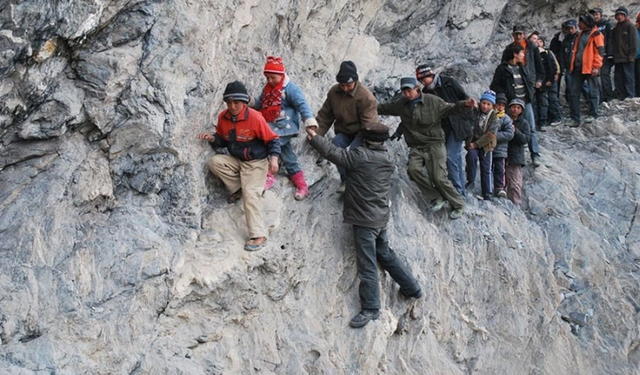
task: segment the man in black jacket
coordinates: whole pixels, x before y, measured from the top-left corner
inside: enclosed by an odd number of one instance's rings
[[[538,47],[526,39],[524,34],[525,30],[524,26],[520,25],[514,25],[512,34],[513,43],[509,45],[518,45],[522,47],[524,54],[520,64],[522,64],[526,74],[526,78],[530,86],[536,89],[541,87],[544,79],[545,73]],[[531,98],[532,105],[525,108],[524,117],[530,122],[531,128],[531,136],[529,144],[529,149],[533,166],[537,167],[541,165],[538,141],[534,111],[535,105],[535,97]]]
[[[502,62],[496,69],[490,87],[490,89],[498,93],[505,93],[509,102],[515,99],[519,99],[523,101],[524,105],[523,117],[529,122],[534,122],[533,117],[533,111],[532,98],[534,98],[534,87],[531,86],[530,81],[527,77],[527,73],[522,63],[524,56],[524,52],[522,46],[518,44],[511,44],[504,50],[502,58]],[[540,165],[539,162],[532,165],[536,167]],[[532,130],[535,126],[531,126]]]
[[[456,189],[462,196],[466,196],[465,185],[466,178],[462,158],[462,149],[464,144],[464,140],[470,135],[473,124],[467,112],[462,114],[454,114],[442,120],[442,127],[445,133],[445,144],[447,155],[447,163],[448,178]],[[434,71],[426,65],[419,65],[416,69],[416,77],[423,86],[422,92],[435,95],[449,103],[455,103],[468,99],[469,97],[460,84],[454,78],[442,75]]]
[[[614,72],[615,88],[618,95],[618,99],[623,100],[629,97],[635,97],[635,86],[634,67],[635,61],[638,51],[639,38],[635,26],[630,20],[628,16],[628,11],[626,7],[622,6],[616,10],[615,16],[617,23],[612,32],[613,52],[613,61],[615,68]]]
[[[389,128],[382,124],[372,123],[364,126],[361,132],[365,145],[353,149],[345,150],[334,145],[322,136],[317,135],[314,127],[307,127],[308,137],[312,146],[325,158],[335,164],[347,170],[343,214],[345,223],[353,225],[353,229],[357,259],[357,268],[360,281],[359,292],[362,310],[349,323],[352,328],[364,327],[368,322],[379,318],[380,301],[379,278],[377,266],[378,262],[400,286],[400,291],[406,298],[422,298],[422,290],[410,270],[389,247],[386,227],[390,214],[388,195],[391,183],[391,178],[396,166],[383,143],[389,138]]]
[[[549,122],[550,109],[552,109],[551,115],[552,115],[551,121],[555,125],[559,125],[561,117],[559,108],[559,104],[557,100],[557,86],[554,87],[559,74],[559,67],[554,54],[549,50],[545,48],[544,39],[540,36],[538,31],[534,31],[529,35],[528,40],[538,46],[545,73],[545,75],[542,86],[536,90],[535,111],[537,123],[537,131],[546,132],[545,128]]]

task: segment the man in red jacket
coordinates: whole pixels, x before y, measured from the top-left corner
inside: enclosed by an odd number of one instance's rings
[[[226,147],[230,155],[216,154],[210,159],[208,166],[212,173],[220,178],[232,194],[229,199],[230,204],[243,198],[247,226],[250,238],[246,243],[244,248],[248,251],[260,250],[267,242],[267,230],[264,224],[261,203],[262,195],[268,171],[273,174],[278,173],[278,157],[280,153],[280,139],[271,129],[262,115],[257,111],[246,106],[250,99],[245,87],[240,81],[234,81],[227,85],[223,95],[227,108],[218,115],[218,123],[215,134],[205,133],[198,134],[196,138],[209,141],[212,147]]]

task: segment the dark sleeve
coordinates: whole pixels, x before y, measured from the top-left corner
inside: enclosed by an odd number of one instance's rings
[[[281,141],[279,137],[271,140],[266,143],[268,151],[268,155],[271,156],[279,156],[281,152]]]
[[[496,69],[494,73],[492,81],[490,85],[490,89],[495,92],[498,93],[506,93],[506,88],[505,90],[503,79],[503,75],[501,71],[502,69],[502,65],[499,65]]]
[[[452,80],[451,83],[455,93],[457,100],[465,100],[469,98],[462,86],[461,87],[460,83],[455,80]]]
[[[377,104],[377,111],[378,115],[382,115],[399,116],[399,114],[395,109],[395,101],[387,101],[389,102],[381,103]]]
[[[531,137],[531,131],[529,123],[525,119],[521,119],[519,123],[515,128],[513,140],[518,142],[520,144],[527,144]]]
[[[613,57],[613,39],[612,41],[613,29],[611,22],[607,22],[604,30],[605,48],[605,54],[603,57],[607,58],[608,57]]]
[[[534,59],[536,74],[536,82],[543,82],[545,75],[545,68],[542,63],[542,61],[538,47],[534,47]]]
[[[399,137],[403,135],[405,130],[405,126],[403,122],[400,122],[398,126],[393,134],[394,135]]]
[[[219,134],[215,133],[212,135],[214,136],[214,140],[211,142],[210,143],[211,147],[215,149],[215,148],[226,147],[227,145],[227,143]]]
[[[336,165],[344,168],[351,171],[357,167],[357,160],[351,156],[353,156],[352,152],[345,149],[340,148],[336,146],[327,139],[320,135],[315,135],[310,141],[311,146],[315,148],[320,154],[328,160]]]

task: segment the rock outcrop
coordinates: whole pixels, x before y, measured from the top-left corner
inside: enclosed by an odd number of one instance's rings
[[[640,372],[639,291],[640,232],[638,228],[640,101],[613,102],[594,123],[575,129],[558,127],[540,135],[544,164],[537,169],[525,168],[525,206],[522,211],[505,200],[479,201],[470,196],[465,218],[451,222],[444,213],[424,214],[428,205],[404,171],[408,152],[401,142],[389,144],[399,164],[391,195],[393,219],[389,226],[391,244],[407,260],[427,294],[421,301],[401,299],[392,280],[382,277],[383,307],[381,319],[357,331],[346,326],[359,307],[351,228],[341,223],[341,200],[333,193],[338,183],[334,166],[315,166],[316,155],[300,136],[294,143],[312,190],[306,201],[293,201],[294,186],[282,174],[265,198],[271,230],[269,245],[257,254],[242,250],[246,232],[241,204],[226,204],[224,186],[207,172],[206,161],[213,152],[194,135],[213,126],[226,82],[240,78],[255,95],[264,83],[261,69],[268,54],[283,55],[290,75],[303,90],[317,112],[342,60],[355,60],[363,81],[384,101],[396,92],[400,76],[412,75],[416,64],[427,63],[456,75],[470,94],[479,95],[487,85],[516,21],[550,36],[563,19],[585,11],[593,2],[494,0],[476,2],[308,1],[84,1],[6,0],[0,11],[0,373],[19,374],[628,374]],[[397,119],[385,119],[393,128]]]

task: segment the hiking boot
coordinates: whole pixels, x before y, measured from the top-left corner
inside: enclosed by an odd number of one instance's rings
[[[492,198],[491,194],[486,194],[483,196],[483,200],[487,201],[491,201],[492,199]]]
[[[499,189],[496,194],[497,197],[500,198],[507,198],[507,194],[505,190],[503,189]]]
[[[466,191],[470,191],[474,189],[475,187],[475,183],[473,182],[468,182],[465,186]]]
[[[440,211],[444,206],[446,203],[446,201],[441,198],[436,198],[432,203],[432,208],[431,206],[430,212],[433,213]]]
[[[344,194],[346,189],[346,183],[342,182],[341,183],[337,190],[336,191],[337,194]]]
[[[465,208],[461,207],[451,211],[449,215],[450,219],[454,220],[458,219],[462,217],[464,213],[464,209]]]
[[[581,121],[577,120],[574,119],[569,122],[568,126],[572,128],[576,128],[580,126],[580,122]]]
[[[540,157],[538,156],[533,156],[532,159],[532,165],[537,168],[538,167],[541,165]]]
[[[562,120],[554,120],[556,121],[552,121],[549,125],[549,126],[554,127],[562,124]]]
[[[256,237],[248,240],[245,244],[244,249],[247,251],[257,251],[261,249],[265,246],[267,242],[267,238],[265,237]]]
[[[231,204],[236,202],[241,199],[242,195],[242,189],[238,189],[237,191],[232,194],[228,197],[227,202]]]
[[[412,293],[409,293],[407,294],[401,291],[402,296],[406,297],[407,298],[412,298],[419,299],[423,297],[423,293],[421,289],[418,289],[418,290]]]
[[[584,120],[585,123],[593,123],[595,121],[595,117],[593,116],[587,116]]]
[[[380,314],[379,310],[373,310],[363,309],[360,313],[355,316],[350,320],[349,325],[354,328],[360,328],[365,326],[368,322],[372,320],[376,320],[379,318]]]

